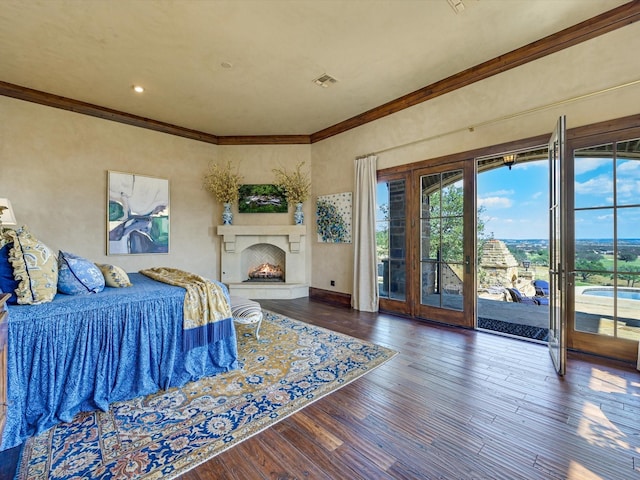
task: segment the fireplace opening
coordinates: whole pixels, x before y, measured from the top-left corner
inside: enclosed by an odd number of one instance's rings
[[[253,245],[242,252],[243,264],[243,270],[246,276],[244,282],[285,282],[285,262],[286,264],[285,252],[277,246],[270,244],[263,243]]]
[[[284,270],[278,265],[274,265],[270,263],[263,263],[254,268],[249,271],[249,278],[245,282],[284,282]]]

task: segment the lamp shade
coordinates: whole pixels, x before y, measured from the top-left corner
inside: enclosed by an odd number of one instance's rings
[[[0,198],[0,207],[5,207],[4,209],[0,208],[2,210],[0,214],[0,224],[7,226],[12,225],[17,225],[17,223],[11,204],[9,200],[5,198]]]

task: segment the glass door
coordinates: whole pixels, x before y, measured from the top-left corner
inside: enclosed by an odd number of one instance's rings
[[[565,232],[567,228],[566,217],[566,203],[563,197],[566,183],[565,146],[565,117],[561,116],[558,121],[556,128],[549,141],[549,183],[550,187],[549,200],[549,328],[548,343],[549,351],[558,375],[564,375],[566,367],[566,296],[567,286],[572,283],[568,281],[566,273]]]
[[[640,180],[640,138],[573,149],[574,165],[574,196],[573,218],[575,226],[572,257],[574,266],[573,309],[570,337],[570,347],[606,356],[635,360],[640,336],[640,196],[637,191]]]
[[[474,229],[473,222],[465,222],[465,218],[473,218],[473,196],[468,193],[473,187],[470,181],[473,176],[473,162],[458,162],[416,171],[419,195],[418,224],[416,230],[417,237],[418,279],[416,283],[420,289],[417,316],[428,319],[464,326],[473,326],[475,315],[472,304],[467,293],[472,291],[473,280],[472,267],[474,255],[472,241]]]

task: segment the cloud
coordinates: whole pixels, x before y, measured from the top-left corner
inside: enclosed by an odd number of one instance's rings
[[[503,190],[499,190],[491,192],[486,192],[488,193],[484,194],[486,197],[495,196],[507,196],[511,195],[511,196],[515,194],[515,190],[511,189],[508,190],[504,189]]]
[[[579,175],[587,172],[595,170],[602,166],[609,164],[609,165],[613,164],[611,159],[598,158],[578,157],[575,160],[574,167],[575,175]]]
[[[640,162],[636,161],[623,161],[618,164],[617,171],[617,189],[619,201],[626,203],[638,203],[638,192],[640,192]]]
[[[598,175],[600,176],[593,177],[583,182],[575,182],[575,190],[576,194],[593,195],[599,195],[606,194],[612,191],[613,187],[612,178],[608,175]]]
[[[496,196],[491,197],[478,198],[478,206],[483,206],[489,208],[509,208],[513,205],[511,199],[504,197]]]

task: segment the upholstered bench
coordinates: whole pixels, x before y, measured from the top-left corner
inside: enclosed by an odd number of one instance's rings
[[[255,324],[256,326],[255,334],[256,340],[259,340],[259,330],[263,316],[261,307],[259,303],[255,301],[241,297],[235,296],[230,296],[232,317],[235,323],[248,325],[251,324]]]

